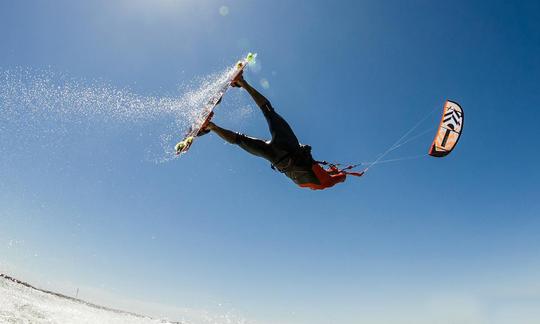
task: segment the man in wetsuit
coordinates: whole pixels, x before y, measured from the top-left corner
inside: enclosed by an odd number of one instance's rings
[[[241,87],[249,93],[261,110],[267,121],[272,138],[268,142],[222,128],[210,122],[199,135],[205,134],[212,131],[229,143],[237,145],[246,151],[269,161],[273,167],[294,181],[297,185],[315,190],[319,190],[331,187],[338,183],[345,182],[347,172],[341,171],[333,165],[326,169],[313,159],[310,146],[300,144],[296,136],[288,124],[274,109],[266,98],[244,80],[243,75],[242,74],[230,84],[234,87]]]

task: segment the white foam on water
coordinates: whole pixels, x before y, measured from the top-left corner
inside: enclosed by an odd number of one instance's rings
[[[151,147],[148,152],[149,159],[156,162],[169,161],[175,157],[173,150],[175,144],[182,136],[197,117],[211,96],[215,94],[223,83],[227,81],[233,69],[228,68],[221,71],[195,80],[188,84],[179,87],[180,96],[150,96],[140,95],[127,88],[118,88],[101,81],[90,81],[73,78],[48,70],[37,71],[32,69],[19,68],[10,70],[0,71],[0,137],[16,140],[18,147],[32,145],[42,137],[56,134],[60,137],[67,134],[63,131],[71,126],[91,127],[89,125],[101,125],[113,123],[129,123],[135,125],[152,122],[151,136],[155,136],[161,152],[157,152]],[[0,154],[4,150],[0,144]]]
[[[71,323],[93,323],[122,324],[126,323],[139,324],[164,324],[168,323],[187,324],[245,324],[254,323],[231,311],[226,311],[221,314],[215,314],[205,311],[187,308],[176,308],[166,309],[175,320],[159,319],[152,317],[113,309],[89,303],[85,301],[46,292],[32,288],[5,278],[0,277],[0,323],[56,323],[60,324]]]

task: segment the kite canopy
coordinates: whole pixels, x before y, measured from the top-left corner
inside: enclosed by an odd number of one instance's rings
[[[463,128],[464,114],[462,108],[458,103],[448,100],[445,103],[443,110],[443,115],[438,129],[428,154],[434,157],[443,157],[449,154],[456,146],[461,134]]]

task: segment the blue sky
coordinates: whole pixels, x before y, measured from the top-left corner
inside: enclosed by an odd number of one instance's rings
[[[312,145],[315,158],[340,161],[371,161],[424,116],[450,98],[461,103],[466,117],[464,134],[456,150],[445,159],[426,158],[376,166],[366,176],[319,193],[298,188],[263,162],[211,135],[201,138],[186,157],[157,165],[147,160],[148,148],[159,142],[151,122],[64,120],[63,116],[41,119],[38,106],[31,120],[0,120],[0,269],[65,293],[82,286],[81,296],[114,306],[126,301],[141,301],[132,311],[148,312],[152,303],[157,314],[174,317],[178,312],[168,306],[207,310],[215,315],[233,310],[254,323],[485,323],[532,323],[540,320],[538,185],[540,178],[534,139],[538,136],[540,69],[540,4],[534,1],[340,1],[197,1],[151,0],[73,2],[7,1],[0,4],[0,68],[4,71],[23,69],[52,71],[90,82],[101,82],[142,95],[181,96],[178,86],[225,68],[250,50],[259,53],[260,72],[248,71],[245,78],[267,95],[277,110],[290,122],[302,142]],[[255,136],[268,137],[265,121],[245,94],[233,88],[215,115],[215,123]],[[421,154],[428,150],[431,133],[401,148],[388,158]],[[426,121],[425,127],[438,124],[438,111]],[[239,114],[237,105],[251,107],[250,114]],[[267,79],[270,87],[263,90],[260,80]],[[228,15],[219,15],[221,6],[228,7]],[[8,109],[9,102],[0,102],[0,109]]]

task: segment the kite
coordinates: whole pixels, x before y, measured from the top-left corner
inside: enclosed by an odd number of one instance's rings
[[[453,101],[447,100],[444,105],[442,118],[438,129],[429,151],[428,155],[435,157],[443,157],[449,154],[454,149],[458,142],[462,132],[464,119],[464,115],[463,110],[459,104]]]

